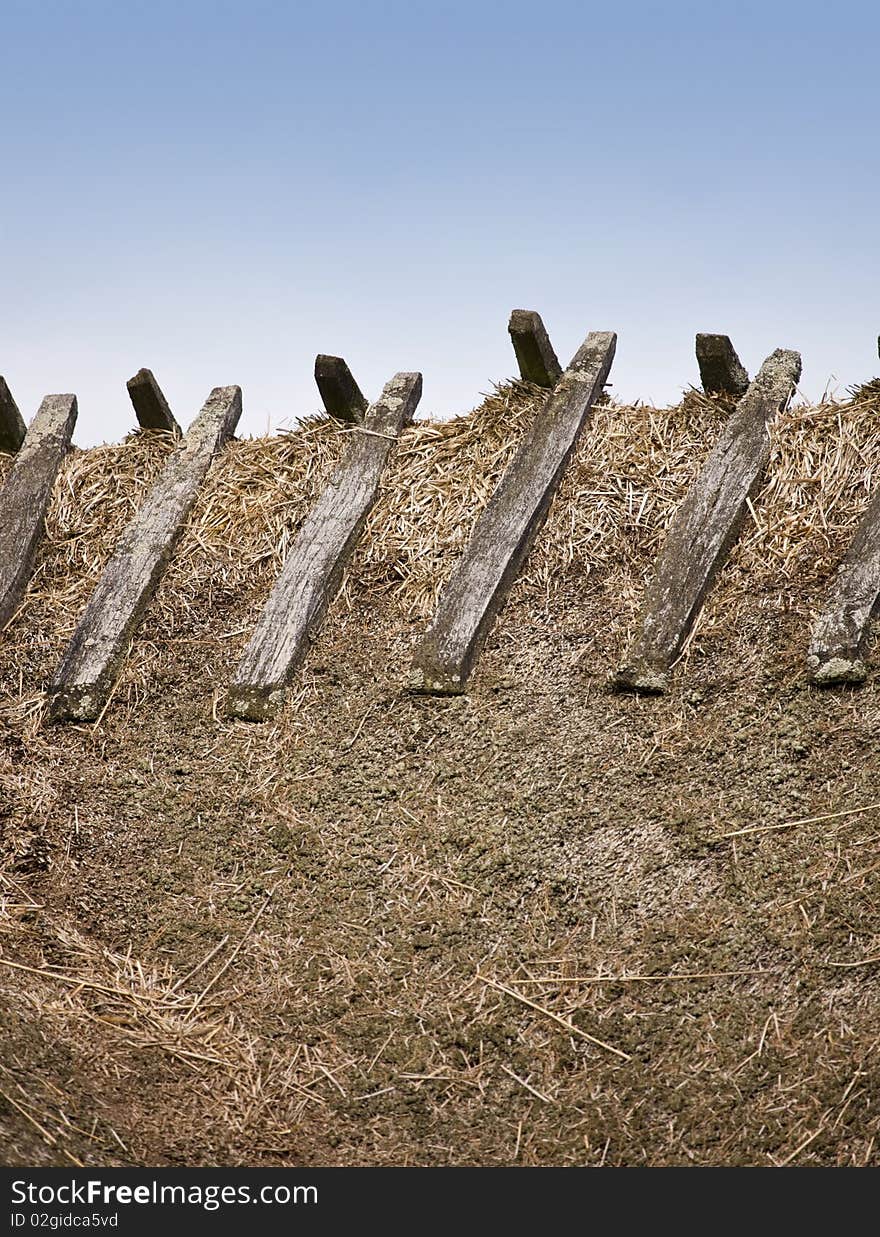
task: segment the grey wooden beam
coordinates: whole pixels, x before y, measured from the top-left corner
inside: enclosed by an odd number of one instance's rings
[[[463,694],[480,649],[546,515],[592,405],[599,399],[615,354],[616,335],[609,332],[593,332],[587,338],[538,414],[485,509],[478,519],[468,546],[442,593],[432,624],[415,651],[410,687],[413,691],[446,694]]]
[[[0,375],[0,452],[15,454],[22,446],[27,431],[21,414],[4,378]]]
[[[354,424],[362,423],[368,406],[368,402],[361,391],[344,359],[319,353],[315,362],[315,378],[323,403],[328,414],[338,419]]]
[[[541,318],[538,312],[518,309],[511,312],[508,328],[522,379],[543,387],[554,388],[562,373],[562,369]]]
[[[749,385],[748,372],[742,364],[728,336],[720,334],[709,334],[697,333],[696,338],[696,356],[699,368],[702,386],[706,394],[723,394],[740,398],[746,391]]]
[[[821,612],[813,625],[807,655],[807,673],[811,682],[818,686],[861,683],[868,675],[863,655],[880,595],[880,489],[872,497],[850,546],[835,575]]]
[[[241,414],[241,392],[238,386],[215,388],[186,436],[171,454],[163,470],[137,514],[126,529],[89,600],[61,662],[49,686],[49,715],[52,720],[90,720],[97,717],[106,701],[125,653],[178,541],[213,458],[234,431]]]
[[[868,676],[863,654],[880,593],[880,489],[873,495],[849,548],[834,577],[823,608],[812,629],[807,656],[807,671],[810,681],[819,687],[861,682]]]
[[[138,422],[142,428],[166,431],[179,436],[182,432],[151,370],[142,367],[126,384],[127,388]]]
[[[45,396],[31,424],[0,495],[0,626],[7,624],[18,608],[33,570],[37,548],[44,534],[45,517],[59,469],[68,450],[77,416],[77,401],[74,394]]]
[[[625,663],[615,674],[614,686],[652,695],[664,692],[667,672],[679,655],[718,570],[722,566],[738,536],[748,508],[748,500],[760,485],[770,452],[769,421],[788,404],[800,375],[801,361],[798,352],[777,350],[767,359],[728,420],[716,444],[672,519],[643,604],[641,631]]]
[[[359,539],[366,520],[376,500],[382,471],[401,430],[411,422],[422,392],[422,376],[417,373],[398,373],[385,387],[378,401],[368,409],[364,425],[351,431],[354,439],[299,531],[282,570],[241,659],[227,697],[228,715],[260,721],[275,714],[283,703],[287,687],[339,587],[345,567]]]

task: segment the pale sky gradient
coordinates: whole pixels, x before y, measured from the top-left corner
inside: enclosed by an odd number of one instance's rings
[[[244,390],[243,432],[260,433],[319,407],[311,370],[317,351],[344,354],[368,397],[400,368],[424,372],[423,415],[466,411],[491,384],[516,370],[505,324],[514,306],[540,311],[564,364],[589,329],[616,329],[620,341],[611,380],[617,396],[667,402],[697,378],[692,341],[696,330],[728,332],[751,372],[774,346],[798,347],[804,355],[803,391],[812,397],[876,374],[880,308],[877,236],[880,7],[870,2],[604,3],[507,0],[352,0],[291,3],[167,0],[1,0],[0,102],[4,187],[0,209],[0,367],[28,420],[45,392],[75,391],[80,399],[79,443],[120,439],[134,421],[123,382],[142,365],[153,369],[180,421],[189,423],[212,386],[237,382]]]

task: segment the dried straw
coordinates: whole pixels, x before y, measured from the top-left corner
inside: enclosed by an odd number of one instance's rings
[[[680,405],[666,409],[605,403],[596,407],[515,593],[533,607],[552,608],[552,595],[565,587],[602,588],[613,598],[621,643],[633,622],[646,578],[669,520],[716,436],[726,409],[691,390]],[[154,600],[148,627],[136,645],[123,685],[142,679],[158,645],[189,639],[240,648],[286,556],[292,538],[350,439],[345,428],[318,416],[281,435],[232,442],[210,473],[188,527]],[[765,486],[752,505],[752,516],[703,623],[733,621],[744,603],[810,610],[864,512],[880,459],[880,382],[857,389],[852,399],[794,406],[773,426],[773,448]],[[546,393],[519,381],[498,386],[473,413],[444,422],[418,421],[406,431],[383,480],[381,495],[346,579],[346,605],[382,596],[407,622],[426,620],[481,511]],[[172,444],[167,435],[140,432],[118,444],[71,452],[58,483],[36,572],[14,626],[24,663],[41,675],[51,672],[117,540],[158,474]],[[22,681],[19,703],[33,702],[37,683]]]

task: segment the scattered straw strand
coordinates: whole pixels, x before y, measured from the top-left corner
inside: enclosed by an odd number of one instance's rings
[[[632,1060],[631,1056],[620,1049],[587,1033],[565,1018],[533,1001],[529,998],[509,987],[479,973],[477,979],[489,986],[507,995],[553,1021],[570,1033],[587,1041],[627,1061]]]

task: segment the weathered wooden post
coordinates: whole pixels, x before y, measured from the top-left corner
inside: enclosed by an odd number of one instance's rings
[[[880,489],[873,494],[852,542],[834,577],[823,608],[812,628],[807,658],[807,671],[810,681],[819,687],[861,682],[867,677],[867,668],[862,656],[880,593]]]
[[[0,452],[15,454],[22,446],[26,432],[26,428],[18,407],[4,378],[0,375]]]
[[[178,541],[214,456],[233,433],[243,409],[239,386],[215,388],[184,439],[175,447],[150,493],[121,538],[86,607],[49,688],[49,716],[54,720],[92,720],[98,716],[111,690],[122,659]]]
[[[302,525],[242,657],[228,693],[227,710],[231,716],[260,721],[275,714],[282,705],[288,685],[341,582],[343,573],[377,497],[381,474],[400,432],[412,419],[421,396],[422,379],[419,373],[399,373],[386,385],[378,401],[368,410],[363,427],[351,431],[355,439]]]
[[[508,327],[522,379],[539,386],[553,388],[562,374],[562,369],[540,316],[536,311],[512,310]]]
[[[5,625],[17,610],[32,572],[37,548],[44,532],[45,516],[59,469],[68,450],[77,416],[77,400],[73,394],[45,396],[29,428],[5,485],[0,493],[0,626]]]
[[[767,359],[728,420],[719,439],[673,517],[644,600],[641,632],[625,663],[614,675],[615,687],[656,695],[666,690],[666,674],[681,651],[714,578],[736,540],[747,511],[748,500],[760,483],[770,454],[769,422],[787,406],[800,375],[801,361],[798,352],[777,350]]]
[[[705,334],[697,333],[696,338],[696,354],[703,388],[706,395],[719,394],[733,396],[739,399],[746,391],[749,385],[748,372],[742,364],[728,336],[720,334]]]
[[[315,378],[326,412],[335,418],[353,424],[362,424],[368,405],[344,358],[319,353],[315,362]]]
[[[811,682],[818,686],[861,683],[868,676],[863,654],[880,594],[880,489],[872,496],[851,544],[834,577],[823,608],[812,628],[806,662],[807,674]],[[880,336],[878,336],[878,355],[880,355]]]
[[[478,519],[467,548],[442,593],[433,622],[415,652],[410,688],[416,692],[462,694],[483,641],[541,526],[591,408],[600,396],[615,354],[616,334],[608,332],[593,332],[587,338],[539,412],[490,501]]]
[[[164,431],[180,436],[181,430],[151,370],[142,367],[126,384],[127,388],[138,422],[142,428]]]

